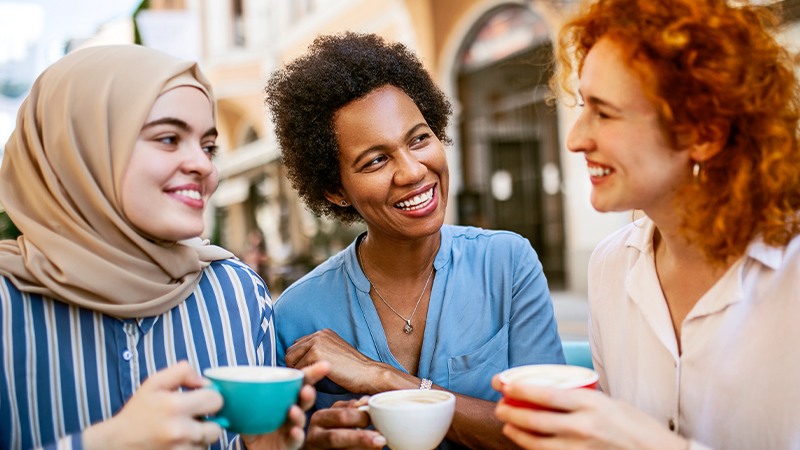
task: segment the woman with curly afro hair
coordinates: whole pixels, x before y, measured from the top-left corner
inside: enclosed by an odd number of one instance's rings
[[[493,408],[500,395],[491,388],[491,375],[508,367],[537,363],[563,363],[564,359],[546,280],[537,256],[527,240],[511,232],[444,225],[450,176],[444,148],[450,105],[417,57],[402,44],[387,42],[373,34],[345,33],[318,37],[306,53],[272,75],[265,89],[287,171],[295,189],[313,212],[345,222],[363,221],[368,229],[347,248],[333,256],[284,291],[275,308],[278,360],[297,368],[325,359],[333,366],[327,380],[319,386],[318,410],[311,418],[308,447],[382,447],[386,441],[373,430],[361,430],[369,423],[367,414],[354,408],[361,396],[399,389],[442,389],[457,394],[456,413],[443,448],[507,448],[512,445],[503,435]],[[352,399],[329,409],[336,400]]]
[[[575,93],[568,84],[574,70],[579,78],[580,114],[566,141],[569,149],[585,157],[592,187],[591,204],[599,211],[641,210],[645,216],[606,238],[592,254],[589,270],[590,335],[594,362],[602,392],[556,392],[535,388],[507,389],[504,394],[542,404],[560,413],[531,412],[502,403],[496,409],[508,436],[525,448],[583,448],[678,449],[710,447],[722,449],[800,449],[800,346],[800,326],[800,150],[798,146],[798,89],[793,58],[773,37],[774,12],[759,6],[716,0],[596,0],[562,29],[559,58],[564,99]]]

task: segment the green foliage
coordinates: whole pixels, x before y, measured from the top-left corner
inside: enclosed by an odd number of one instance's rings
[[[20,232],[8,216],[6,212],[0,209],[0,239],[14,239],[20,235]]]
[[[134,43],[141,45],[143,44],[140,32],[138,25],[137,20],[136,21],[138,15],[142,10],[146,10],[150,8],[150,4],[149,0],[142,0],[137,7],[133,13],[134,37]]]

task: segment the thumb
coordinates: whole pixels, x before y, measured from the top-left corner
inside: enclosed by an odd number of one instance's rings
[[[314,385],[328,374],[330,370],[330,363],[326,361],[320,361],[313,364],[302,369],[304,373],[305,377],[305,382],[309,384]]]
[[[159,371],[149,377],[142,385],[141,389],[154,390],[162,390],[173,391],[183,387],[196,388],[204,386],[207,384],[206,380],[186,361],[182,361],[177,364]]]

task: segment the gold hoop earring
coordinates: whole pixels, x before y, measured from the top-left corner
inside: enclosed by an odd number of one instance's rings
[[[347,201],[343,200],[340,203],[341,206],[344,207],[348,206],[348,205]]]

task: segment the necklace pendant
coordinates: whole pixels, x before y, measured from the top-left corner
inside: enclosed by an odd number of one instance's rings
[[[413,331],[413,327],[410,322],[410,320],[408,320],[407,319],[406,324],[404,327],[404,331],[407,335],[412,333]]]

